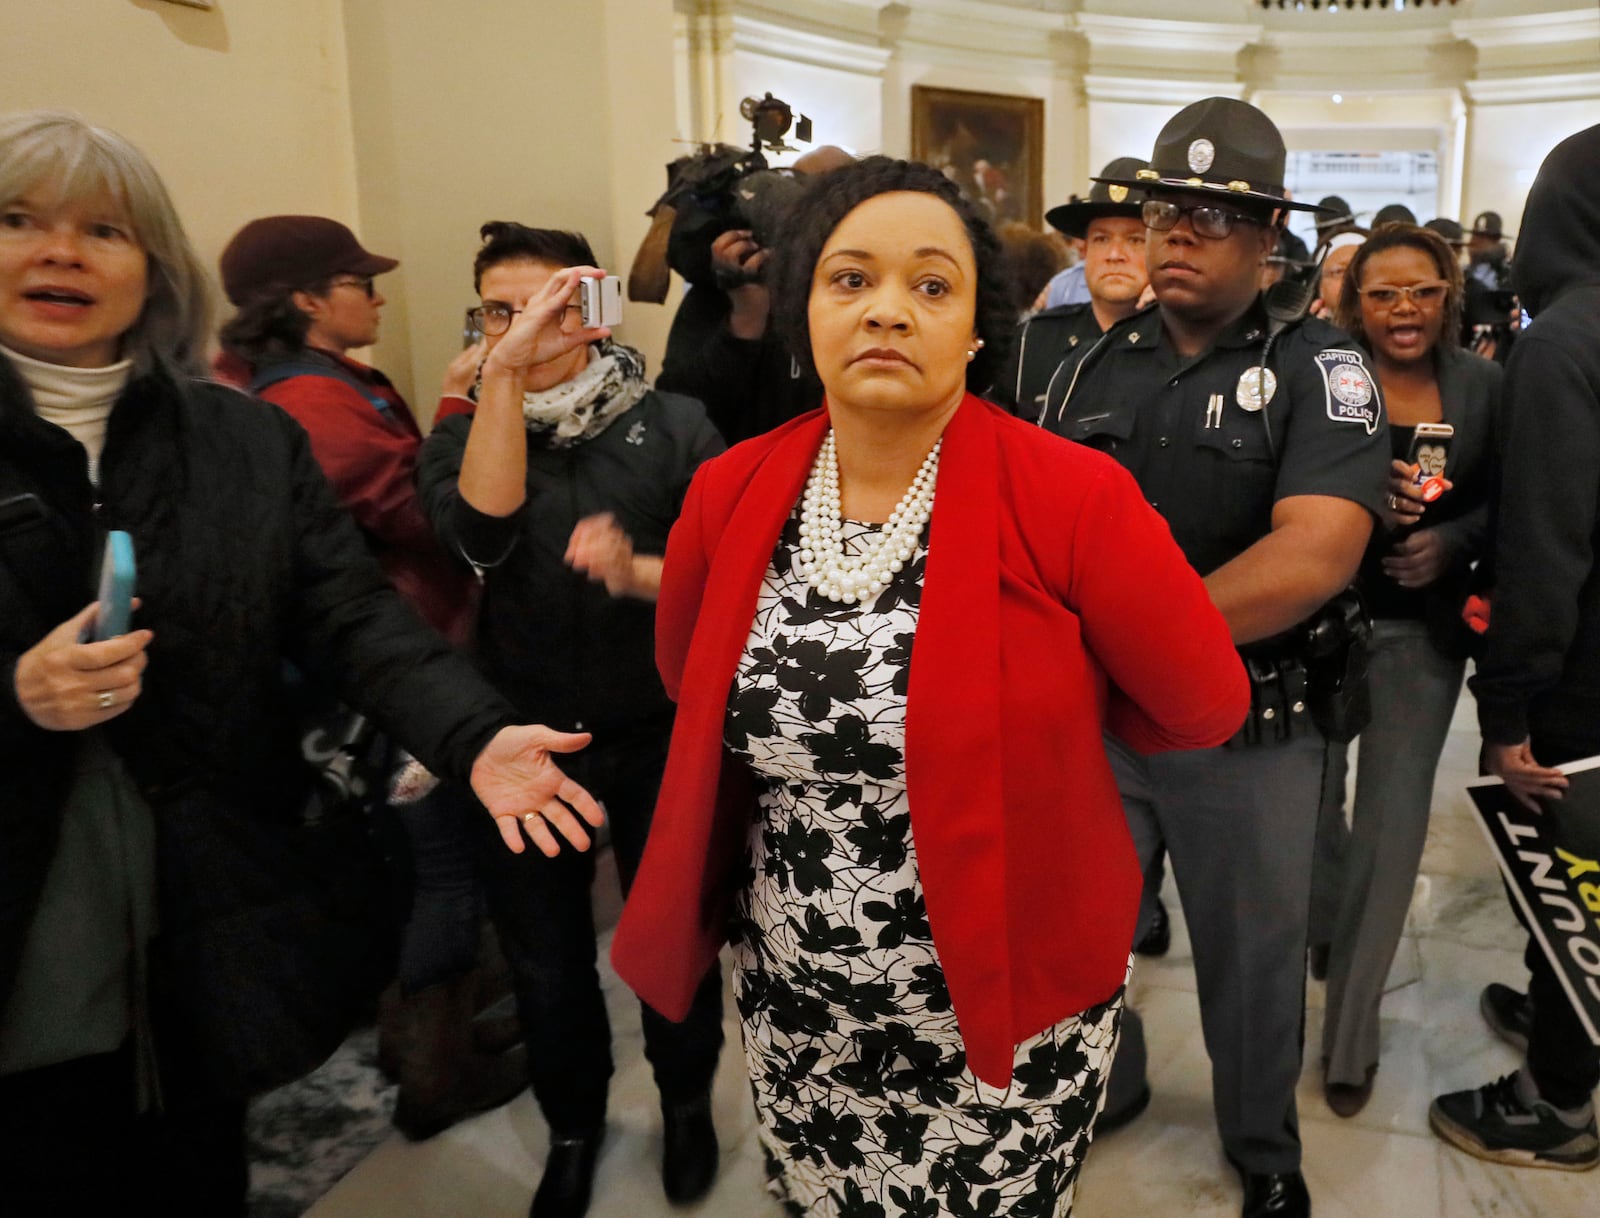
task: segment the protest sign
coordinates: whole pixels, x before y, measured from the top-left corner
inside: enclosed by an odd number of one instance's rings
[[[1467,788],[1501,871],[1525,921],[1558,976],[1591,1040],[1600,1045],[1600,756],[1557,767],[1569,776],[1570,786],[1563,800],[1543,801],[1541,812],[1532,812],[1520,805],[1498,778],[1485,778],[1469,784]]]

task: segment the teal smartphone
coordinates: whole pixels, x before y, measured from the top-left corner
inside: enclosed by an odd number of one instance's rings
[[[108,532],[102,563],[96,617],[90,633],[90,641],[101,641],[129,633],[136,574],[134,551],[131,535],[122,531]]]

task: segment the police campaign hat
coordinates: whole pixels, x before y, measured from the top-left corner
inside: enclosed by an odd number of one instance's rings
[[[1501,216],[1493,211],[1484,211],[1476,216],[1472,224],[1471,235],[1498,241],[1508,235],[1503,230],[1503,221]]]
[[[1131,179],[1148,165],[1138,157],[1119,157],[1104,166],[1101,177],[1092,180],[1093,184],[1086,200],[1077,200],[1050,209],[1045,215],[1045,220],[1068,237],[1084,238],[1090,223],[1096,219],[1117,216],[1139,219],[1146,191],[1106,179]]]
[[[1374,229],[1383,224],[1394,223],[1417,226],[1417,218],[1410,208],[1401,203],[1392,203],[1380,208],[1373,218],[1372,227]]]
[[[1336,195],[1328,195],[1320,200],[1317,207],[1321,213],[1314,219],[1314,226],[1319,234],[1325,230],[1345,226],[1352,226],[1356,223],[1354,213],[1347,201]]]
[[[1303,269],[1313,264],[1304,257],[1307,252],[1303,243],[1286,229],[1279,233],[1279,237],[1272,254],[1268,256],[1267,263],[1280,265],[1292,270]]]
[[[1451,246],[1460,246],[1466,243],[1465,235],[1460,224],[1453,219],[1446,217],[1435,217],[1422,226],[1435,232]]]
[[[1111,185],[1141,186],[1154,195],[1171,191],[1218,193],[1241,203],[1264,203],[1272,206],[1314,212],[1322,209],[1317,205],[1285,199],[1286,148],[1278,128],[1260,109],[1236,99],[1213,97],[1188,105],[1167,122],[1158,136],[1148,167],[1129,178],[1096,178]]]

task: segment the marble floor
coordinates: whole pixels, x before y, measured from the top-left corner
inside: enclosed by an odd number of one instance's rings
[[[1353,1120],[1340,1120],[1325,1106],[1314,1053],[1303,1072],[1299,1095],[1306,1172],[1318,1218],[1575,1218],[1600,1211],[1600,1175],[1512,1169],[1479,1162],[1441,1143],[1426,1128],[1427,1103],[1439,1091],[1478,1085],[1516,1067],[1515,1053],[1492,1037],[1476,1013],[1479,989],[1491,979],[1522,984],[1521,941],[1462,787],[1475,773],[1478,738],[1469,703],[1462,703],[1438,775],[1429,841],[1404,941],[1392,971],[1384,1007],[1383,1060],[1370,1106]],[[1217,1142],[1211,1117],[1209,1064],[1201,1038],[1188,943],[1174,894],[1166,894],[1175,922],[1172,951],[1163,960],[1139,962],[1132,993],[1145,1014],[1154,1101],[1138,1122],[1094,1144],[1082,1180],[1075,1212],[1081,1218],[1143,1218],[1159,1214],[1219,1218],[1238,1214],[1240,1191]],[[545,1148],[546,1131],[527,1096],[420,1145],[391,1136],[366,1156],[309,1211],[310,1218],[513,1218],[525,1214]],[[618,1067],[612,1087],[612,1129],[599,1170],[592,1218],[635,1218],[679,1212],[705,1218],[779,1218],[782,1210],[765,1198],[735,1021],[728,1022],[729,1048],[716,1084],[716,1110],[724,1148],[723,1170],[713,1193],[693,1211],[671,1211],[658,1180],[659,1120],[647,1065],[642,1058],[637,1009],[615,976],[607,976]],[[1323,986],[1308,981],[1307,1044],[1319,1044]]]

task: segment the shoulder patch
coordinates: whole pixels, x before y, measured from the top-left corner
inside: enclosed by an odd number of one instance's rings
[[[1347,349],[1328,349],[1316,353],[1314,360],[1324,380],[1327,415],[1332,421],[1363,424],[1369,436],[1375,433],[1380,416],[1375,383],[1358,352]]]

